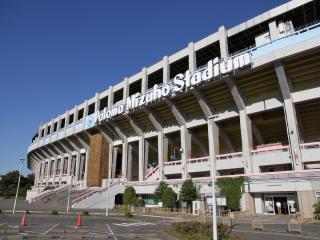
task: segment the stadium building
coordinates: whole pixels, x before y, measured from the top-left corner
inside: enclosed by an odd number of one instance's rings
[[[71,184],[77,189],[90,189],[73,201],[73,208],[105,208],[108,196],[109,208],[121,201],[121,196],[126,186],[133,186],[147,204],[152,204],[152,194],[160,180],[166,181],[177,193],[184,180],[191,178],[201,188],[200,193],[210,195],[209,181],[214,174],[218,177],[237,175],[246,177],[240,208],[253,213],[277,213],[276,202],[281,202],[283,213],[291,214],[296,212],[313,213],[312,205],[320,198],[320,0],[293,0],[229,29],[222,26],[214,33],[196,42],[191,42],[181,50],[169,56],[165,56],[158,62],[125,79],[88,99],[38,127],[28,151],[28,166],[35,174],[34,189],[28,193],[30,199],[38,199],[44,186],[58,186],[62,188]]]

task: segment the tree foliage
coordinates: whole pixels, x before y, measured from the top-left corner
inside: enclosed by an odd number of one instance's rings
[[[320,214],[320,202],[316,203],[313,205],[314,210],[314,214],[318,216],[319,218]]]
[[[236,178],[222,178],[218,179],[216,183],[220,190],[221,195],[226,197],[227,205],[227,207],[233,211],[239,211],[240,201],[240,199],[242,194],[241,190],[243,185],[244,185],[244,178],[242,177],[238,177]]]
[[[155,190],[154,195],[154,201],[157,202],[163,202],[163,195],[164,191],[168,188],[168,184],[166,184],[166,183],[162,181],[162,183],[161,181]]]
[[[133,206],[137,205],[138,201],[136,194],[136,192],[134,188],[130,186],[126,188],[124,192],[123,199],[124,205],[130,206],[130,209],[132,205]]]
[[[166,188],[163,192],[162,198],[163,206],[167,208],[172,208],[174,205],[176,201],[176,195],[172,188],[171,187],[167,187],[169,188]]]
[[[191,208],[192,204],[192,200],[193,201],[197,199],[197,189],[195,185],[193,183],[191,179],[187,180],[183,183],[183,184],[180,191],[180,199],[185,202],[186,202],[189,207]]]
[[[19,176],[19,171],[12,171],[2,176],[2,177],[0,181],[0,197],[10,198],[15,196],[17,188]],[[26,176],[28,177],[21,176],[20,186],[19,191],[19,196],[24,197],[26,194],[27,190],[31,189],[32,186],[34,181],[34,174],[30,174]]]

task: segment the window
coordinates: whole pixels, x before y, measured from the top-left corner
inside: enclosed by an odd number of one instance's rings
[[[316,202],[320,203],[320,192],[316,192]]]
[[[70,114],[72,115],[69,115],[69,119],[68,124],[72,124],[74,120],[74,114]]]
[[[41,137],[44,137],[45,131],[45,129],[42,129],[41,133]]]
[[[84,113],[84,109],[80,109],[78,112],[78,115],[77,120],[81,120],[83,117]]]
[[[93,103],[89,105],[88,111],[88,115],[93,114],[95,111],[95,103]]]
[[[100,103],[99,110],[103,110],[104,108],[108,107],[108,96],[105,97],[100,100]]]
[[[57,130],[58,123],[56,121],[54,124],[53,132],[56,132]]]
[[[48,126],[47,129],[47,135],[49,135],[51,131],[51,126]]]
[[[60,123],[60,129],[63,129],[65,126],[65,118],[63,118]]]

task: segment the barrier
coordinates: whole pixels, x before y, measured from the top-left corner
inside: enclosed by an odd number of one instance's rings
[[[288,221],[288,232],[289,234],[293,234],[297,233],[301,234],[302,230],[301,224],[295,219],[291,218]]]

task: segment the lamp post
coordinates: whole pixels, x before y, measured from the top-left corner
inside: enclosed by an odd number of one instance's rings
[[[211,165],[211,174],[212,194],[212,217],[213,239],[218,239],[217,226],[217,221],[216,202],[215,189],[216,169],[216,159],[215,154],[216,156],[216,151],[215,147],[216,145],[215,141],[218,141],[217,136],[214,136],[215,129],[214,118],[209,116],[208,121],[208,130],[209,144],[213,144],[213,146],[209,146],[209,157]]]
[[[20,167],[19,176],[17,188],[15,199],[14,203],[13,210],[12,214],[15,214],[16,204],[19,190],[21,178],[22,170],[23,162],[26,160],[23,158],[21,158],[19,159],[20,163]]]
[[[67,209],[67,213],[69,213],[70,200],[71,190],[73,178],[73,171],[70,171],[70,173],[71,179],[69,188],[68,193]]]
[[[114,154],[113,152],[116,151],[117,153],[118,149],[119,148],[114,148],[112,152],[111,156],[109,159],[109,163],[110,169],[108,174],[107,183],[107,198],[106,205],[107,203],[106,210],[106,216],[109,216],[109,195],[110,187],[110,183],[112,180],[112,176],[113,170],[116,165],[117,164],[113,162],[113,154]]]

